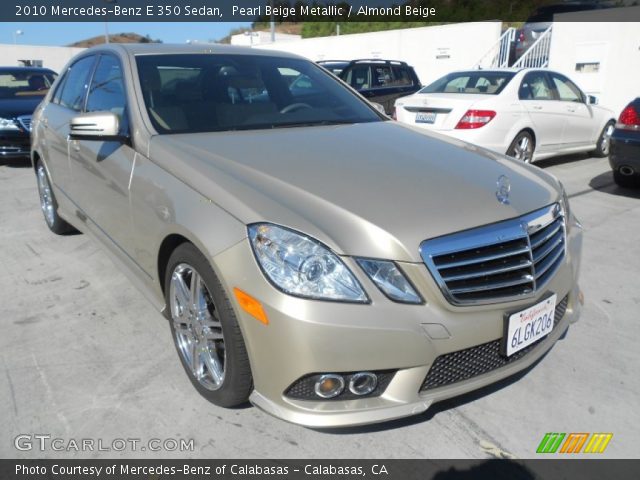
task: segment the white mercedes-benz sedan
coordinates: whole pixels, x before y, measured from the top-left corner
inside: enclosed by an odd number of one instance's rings
[[[451,73],[441,78],[412,95],[398,99],[395,104],[395,118],[400,122],[451,136],[527,162],[567,153],[592,152],[595,156],[606,157],[609,152],[609,140],[615,124],[614,113],[610,110],[596,105],[597,99],[584,93],[575,83],[561,73],[545,69],[498,69],[462,71]]]

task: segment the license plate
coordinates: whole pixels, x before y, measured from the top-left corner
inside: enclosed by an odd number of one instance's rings
[[[418,123],[427,123],[431,124],[435,123],[436,117],[436,113],[434,112],[417,112],[415,122]]]
[[[554,325],[554,317],[557,294],[554,294],[534,306],[510,315],[507,320],[506,351],[505,349],[506,356],[510,356],[515,353],[523,349],[551,333]]]

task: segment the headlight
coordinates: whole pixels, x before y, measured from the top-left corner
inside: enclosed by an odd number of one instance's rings
[[[13,119],[1,118],[0,119],[0,130],[19,130],[18,126]]]
[[[326,247],[312,238],[285,228],[270,224],[255,224],[248,227],[250,242],[257,260],[265,274],[271,282],[285,293],[306,298],[364,303],[368,302],[368,298],[358,281],[340,259]]]
[[[394,301],[405,303],[418,304],[424,303],[422,299],[394,262],[366,259],[357,259],[357,262],[376,285],[387,297]]]

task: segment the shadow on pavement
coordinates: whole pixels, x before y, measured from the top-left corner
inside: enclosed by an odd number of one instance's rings
[[[573,154],[554,157],[549,158],[542,160],[534,162],[533,165],[544,169],[545,168],[561,165],[578,161],[585,160],[591,158],[591,155],[588,153],[579,153],[577,154]]]
[[[439,472],[434,476],[432,480],[473,480],[480,479],[503,480],[533,480],[537,477],[524,465],[515,461],[505,460],[490,459],[468,469],[459,469],[452,467],[446,471]]]
[[[624,188],[617,185],[613,179],[613,175],[611,171],[607,171],[591,179],[589,186],[594,190],[613,195],[640,199],[640,182],[636,188]]]
[[[31,163],[29,159],[8,159],[0,158],[0,166],[6,166],[12,168],[32,168]]]

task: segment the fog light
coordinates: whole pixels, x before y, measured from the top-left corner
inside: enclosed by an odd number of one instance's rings
[[[318,396],[326,399],[335,397],[344,391],[345,383],[343,377],[335,374],[324,374],[315,382],[315,392]]]
[[[361,372],[355,374],[351,376],[349,383],[349,389],[353,394],[361,396],[363,395],[367,395],[374,391],[377,385],[377,377],[375,374],[368,372]]]

